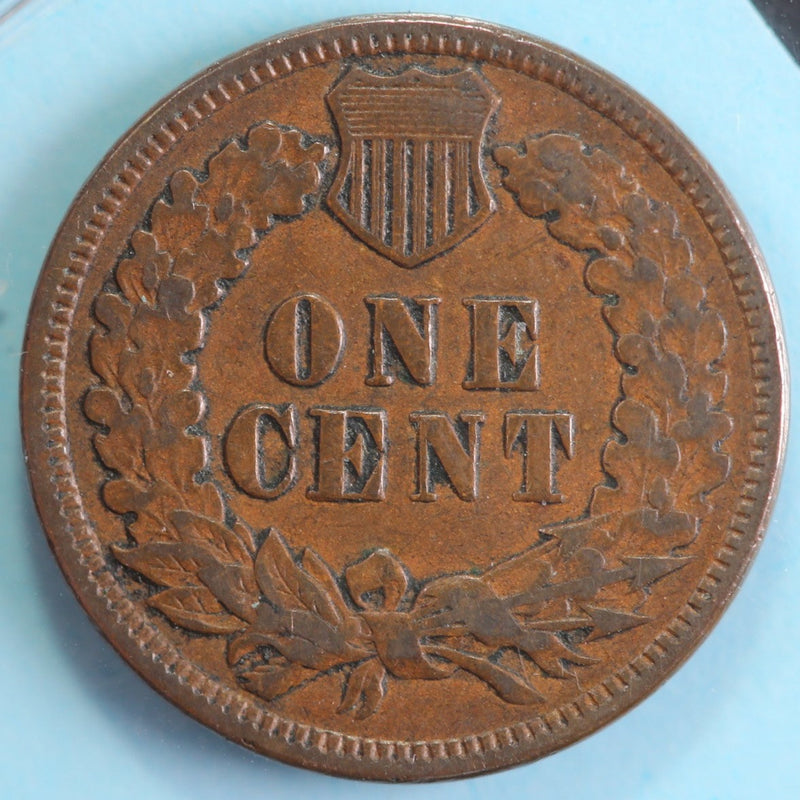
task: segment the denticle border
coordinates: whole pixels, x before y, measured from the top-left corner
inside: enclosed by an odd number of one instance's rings
[[[785,437],[785,412],[782,406],[782,343],[774,321],[774,303],[757,256],[748,249],[738,216],[698,156],[643,101],[602,73],[540,43],[484,24],[426,18],[403,17],[354,21],[329,30],[320,27],[262,45],[226,62],[218,71],[241,71],[195,97],[148,136],[121,172],[98,189],[99,175],[90,186],[101,197],[74,247],[51,302],[41,371],[27,363],[25,389],[35,380],[42,380],[39,423],[49,450],[50,474],[64,526],[87,574],[118,626],[169,675],[238,722],[238,737],[252,745],[274,737],[294,746],[272,754],[343,774],[364,774],[346,760],[382,762],[381,777],[438,777],[497,768],[545,754],[566,741],[588,733],[621,709],[610,709],[609,701],[623,693],[632,693],[625,709],[666,676],[645,685],[644,679],[657,665],[669,662],[670,672],[689,654],[676,651],[685,638],[698,638],[721,612],[744,571],[746,555],[759,543],[782,459]],[[281,719],[245,693],[224,688],[197,667],[181,659],[178,651],[124,594],[111,573],[85,517],[71,462],[64,396],[69,333],[83,282],[99,244],[118,212],[144,175],[179,139],[224,106],[287,74],[342,58],[396,53],[447,55],[491,62],[553,85],[616,123],[626,134],[642,144],[692,202],[716,243],[728,270],[749,329],[754,405],[749,461],[739,501],[722,547],[684,609],[637,659],[574,702],[525,723],[465,738],[425,742],[398,742],[359,738]],[[312,751],[342,757],[342,761],[314,757]],[[195,87],[192,83],[179,93],[184,103]],[[780,436],[770,429],[770,420],[780,421]],[[769,345],[773,335],[779,340],[775,354]],[[41,492],[45,492],[41,476],[33,476]],[[263,49],[275,56],[263,61]],[[368,20],[373,32],[360,29]]]

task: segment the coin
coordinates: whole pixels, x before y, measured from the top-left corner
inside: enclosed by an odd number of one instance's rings
[[[23,432],[36,504],[62,569],[86,610],[129,663],[170,700],[222,734],[264,754],[334,774],[388,780],[422,780],[478,773],[532,760],[583,737],[645,697],[691,653],[729,602],[760,541],[779,475],[786,430],[784,347],[769,279],[751,234],[718,179],[683,136],[634,92],[598,69],[546,43],[483,23],[411,15],[345,21],[268,41],[215,66],[168,98],[118,143],[76,199],[48,256],[32,306],[23,363]]]

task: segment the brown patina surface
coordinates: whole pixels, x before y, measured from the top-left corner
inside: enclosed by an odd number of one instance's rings
[[[644,697],[686,658],[726,606],[758,545],[776,484],[785,436],[783,351],[771,290],[757,250],[724,189],[692,147],[655,110],[614,79],[550,45],[481,23],[412,17],[353,20],[268,41],[217,65],[165,101],[115,148],[77,199],[47,259],[30,315],[22,391],[25,437],[34,494],[55,553],[81,602],[122,655],[160,692],[224,735],[268,755],[333,773],[389,780],[419,780],[475,773],[531,760],[582,737]]]

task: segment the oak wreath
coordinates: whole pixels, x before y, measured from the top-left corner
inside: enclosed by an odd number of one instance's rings
[[[620,366],[620,396],[612,411],[613,427],[600,459],[608,481],[594,487],[583,518],[546,527],[532,546],[488,570],[412,580],[403,564],[388,549],[377,549],[335,574],[311,548],[295,553],[276,530],[255,532],[228,508],[208,468],[203,391],[192,356],[204,343],[204,318],[223,302],[228,287],[245,275],[250,254],[274,225],[285,225],[319,207],[323,173],[328,169],[327,146],[297,130],[265,121],[219,149],[200,170],[177,170],[120,257],[113,285],[107,283],[94,302],[97,327],[90,340],[91,365],[100,382],[85,395],[84,410],[98,428],[92,440],[103,463],[113,474],[102,487],[105,503],[125,520],[129,541],[111,547],[117,561],[149,582],[148,605],[180,628],[205,636],[226,637],[228,667],[242,688],[270,701],[337,669],[347,681],[339,710],[361,719],[377,712],[391,681],[417,678],[447,680],[459,669],[473,674],[509,704],[537,704],[553,680],[575,680],[582,666],[596,664],[591,642],[649,622],[642,608],[653,584],[682,569],[691,559],[680,552],[696,538],[711,493],[727,479],[731,461],[721,446],[732,430],[732,419],[723,411],[727,377],[718,364],[726,349],[726,329],[719,314],[707,305],[705,288],[692,276],[692,252],[671,208],[646,195],[622,164],[601,149],[566,133],[551,133],[494,149],[494,158],[504,170],[503,184],[527,216],[544,220],[552,238],[586,255],[584,279],[589,292],[604,299],[602,310]],[[525,575],[524,590],[508,595],[495,586],[497,576]],[[617,598],[609,602],[603,589],[615,585]]]

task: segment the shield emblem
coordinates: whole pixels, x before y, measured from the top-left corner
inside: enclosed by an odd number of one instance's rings
[[[402,267],[413,268],[454,246],[476,230],[493,211],[494,201],[482,175],[482,142],[487,122],[500,101],[488,83],[473,69],[437,75],[413,67],[395,75],[377,75],[355,67],[329,93],[327,99],[340,133],[341,149],[339,168],[328,195],[328,204],[342,223],[365,243]]]

